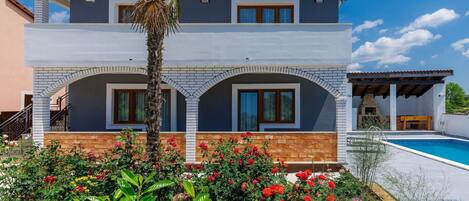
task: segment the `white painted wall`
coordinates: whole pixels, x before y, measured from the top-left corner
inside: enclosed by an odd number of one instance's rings
[[[345,68],[351,61],[351,24],[287,24],[283,25],[261,24],[182,24],[179,32],[167,38],[165,42],[165,66],[230,66],[262,65],[275,66],[292,65],[318,67],[328,66]],[[39,67],[65,67],[146,66],[146,55],[145,34],[137,33],[127,24],[27,24],[25,28],[25,61],[28,66]]]
[[[468,138],[469,138],[469,115],[459,115],[443,114],[442,117],[442,129],[445,134],[446,134]]]

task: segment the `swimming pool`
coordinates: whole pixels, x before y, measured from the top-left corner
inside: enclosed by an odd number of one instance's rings
[[[458,140],[454,139],[407,139],[403,140],[399,139],[400,140],[387,140],[388,142],[419,151],[439,157],[467,165],[469,165],[469,141]]]

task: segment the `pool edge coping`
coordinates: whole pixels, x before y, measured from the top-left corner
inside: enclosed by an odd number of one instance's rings
[[[380,140],[381,142],[385,144],[404,151],[418,155],[427,158],[458,168],[468,171],[469,171],[469,165],[467,165],[457,162],[440,157],[429,154],[424,152],[409,148],[386,141]],[[413,140],[427,140],[431,140],[432,138],[414,138]],[[413,139],[405,138],[407,139],[400,139],[398,140],[411,140]],[[446,138],[447,139],[459,140],[460,139],[452,138]],[[443,140],[441,139],[446,139],[444,138],[433,138],[434,139],[432,140],[438,139]],[[387,140],[393,140],[392,138]],[[463,141],[468,141],[466,140],[460,140]],[[398,139],[393,139],[396,140]]]

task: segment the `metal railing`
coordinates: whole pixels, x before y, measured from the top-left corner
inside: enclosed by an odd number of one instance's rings
[[[7,135],[9,141],[16,140],[20,139],[22,134],[25,134],[30,132],[32,125],[32,104],[29,104],[29,105],[5,121],[0,124],[0,131],[3,135]]]

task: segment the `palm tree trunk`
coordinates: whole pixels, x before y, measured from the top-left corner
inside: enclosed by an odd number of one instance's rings
[[[161,92],[161,83],[163,55],[162,54],[163,47],[164,33],[156,32],[150,33],[149,31],[147,35],[148,59],[148,64],[147,69],[148,79],[146,95],[145,114],[145,122],[147,126],[147,152],[150,163],[156,164],[160,158],[160,132],[162,119],[161,114],[162,97]]]

